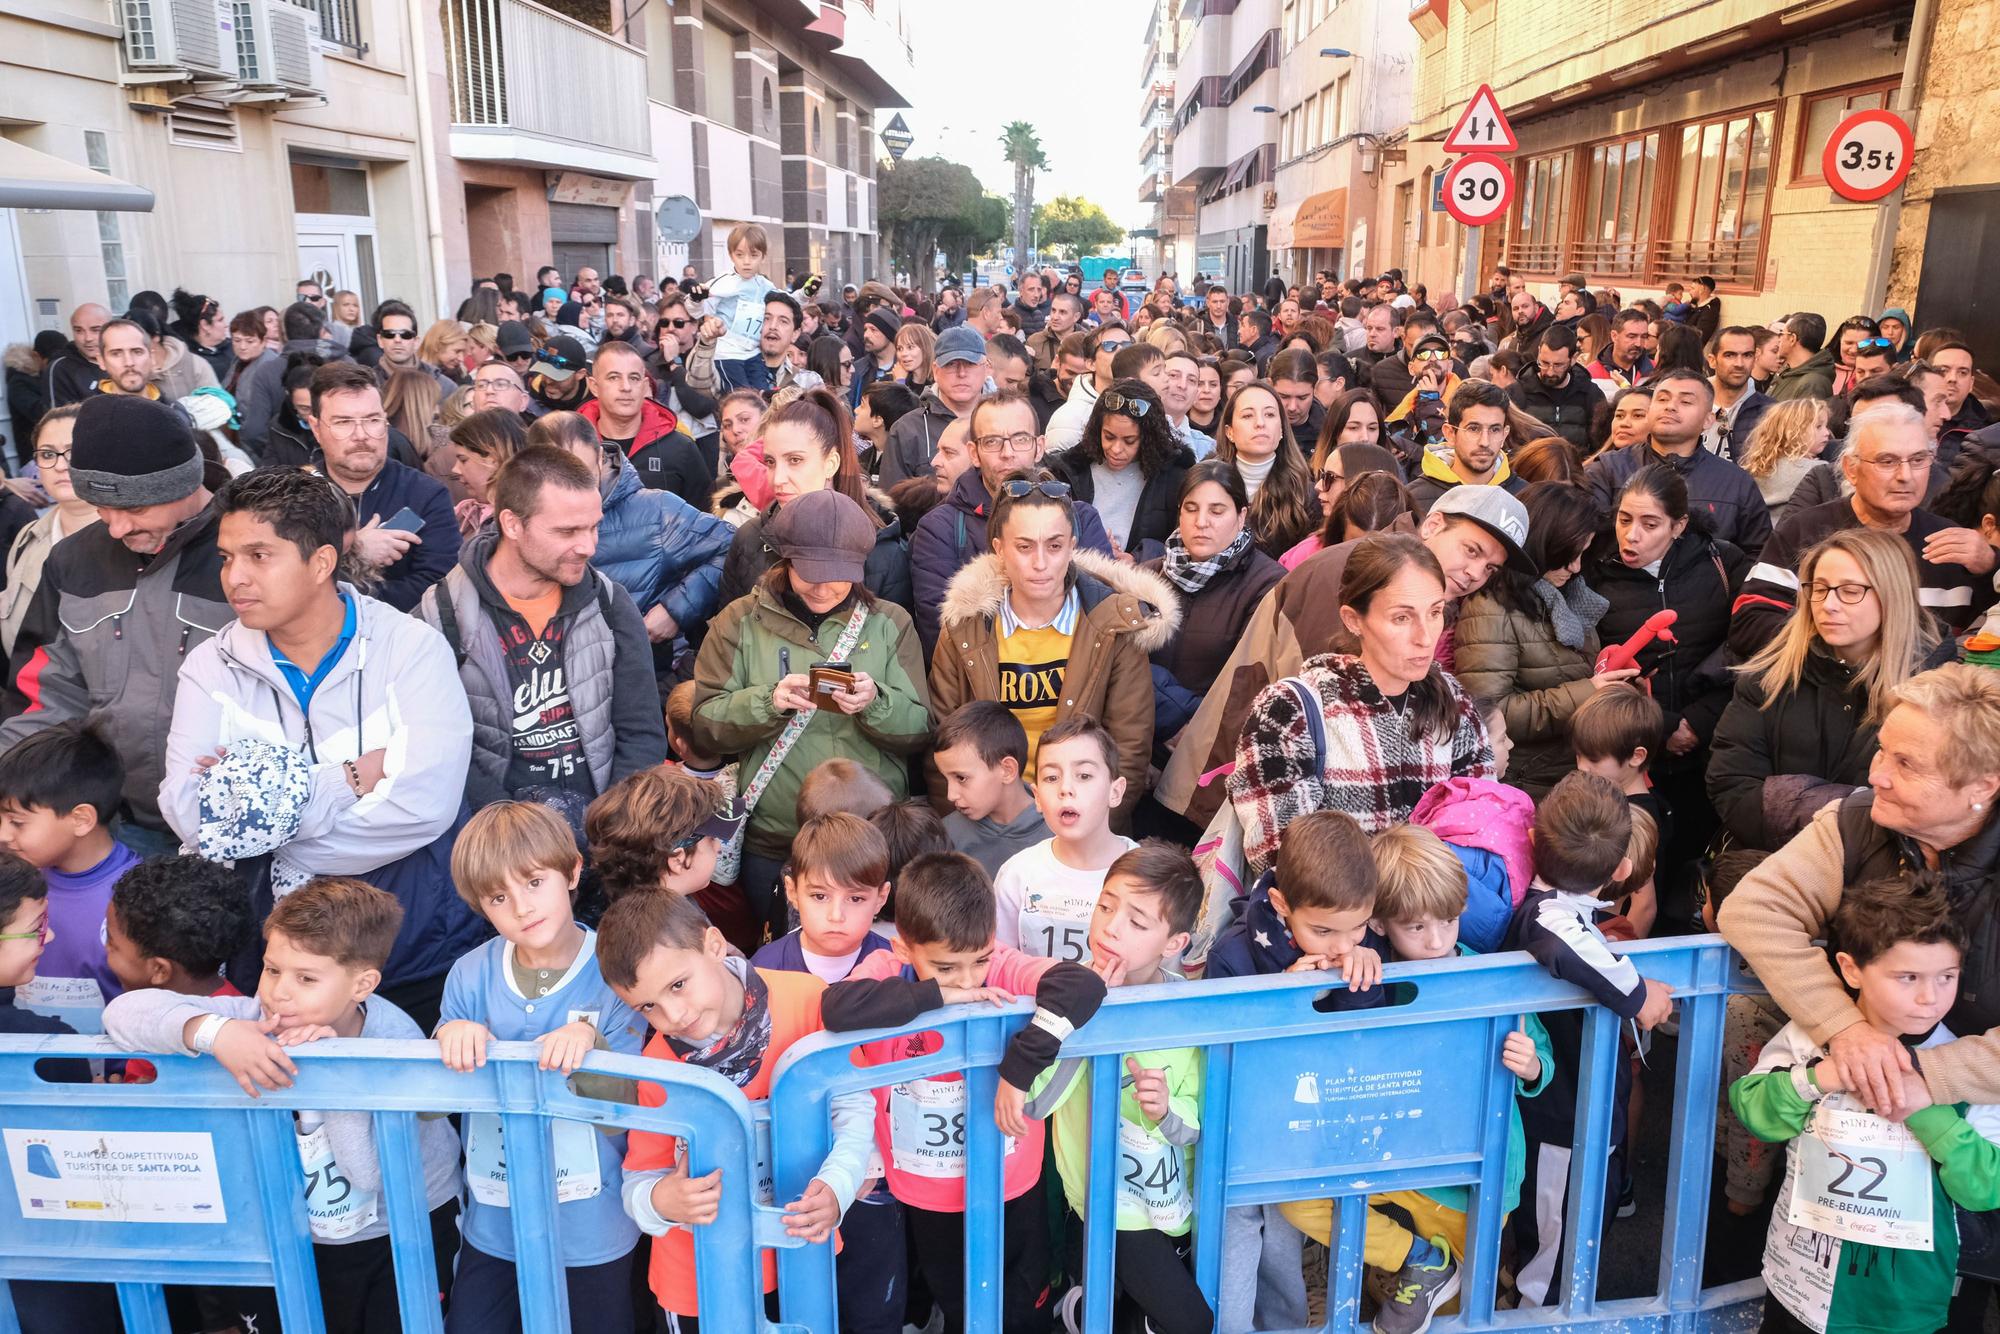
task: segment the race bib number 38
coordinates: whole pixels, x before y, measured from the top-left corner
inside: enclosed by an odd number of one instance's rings
[[[964,1082],[920,1079],[892,1086],[890,1098],[891,1157],[896,1170],[932,1178],[964,1177],[966,1156],[967,1102]],[[1005,1140],[1005,1154],[1013,1154],[1016,1142],[1010,1137]]]
[[[1821,1104],[1798,1141],[1793,1194],[1786,1221],[1838,1239],[1901,1249],[1930,1250],[1933,1243],[1933,1166],[1921,1143],[1903,1126],[1863,1110]]]

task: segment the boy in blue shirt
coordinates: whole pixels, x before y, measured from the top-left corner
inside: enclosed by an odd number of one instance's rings
[[[1318,810],[1285,826],[1275,862],[1242,904],[1238,920],[1217,937],[1206,962],[1207,979],[1332,970],[1348,983],[1331,991],[1330,1008],[1372,1008],[1386,1003],[1380,982],[1382,939],[1369,929],[1376,907],[1378,880],[1366,833],[1352,817],[1340,812]],[[1296,1328],[1307,1323],[1306,1294],[1301,1270],[1303,1237],[1274,1204],[1235,1207],[1227,1211],[1217,1323],[1221,1330]]]
[[[596,934],[573,919],[574,896],[583,864],[568,822],[546,806],[504,801],[483,809],[466,824],[453,849],[452,876],[458,891],[500,934],[456,962],[445,983],[437,1038],[447,1067],[466,1072],[484,1063],[488,1041],[538,1041],[543,1069],[573,1072],[593,1049],[639,1055],[645,1027],[603,980],[596,957]],[[633,1328],[631,1264],[639,1233],[620,1202],[626,1134],[558,1120],[553,1136],[558,1214],[572,1325],[581,1331]],[[447,1334],[490,1334],[521,1329],[508,1178],[497,1116],[473,1113],[465,1118],[467,1201],[455,1296],[447,1320]],[[585,1075],[575,1081],[579,1094],[635,1103],[630,1081]]]
[[[42,870],[47,883],[49,919],[55,932],[32,980],[18,989],[15,1000],[21,1007],[58,1018],[80,1033],[102,1033],[102,1007],[123,989],[107,960],[104,939],[105,914],[118,879],[140,859],[132,850],[114,840],[108,826],[120,807],[125,772],[115,750],[92,730],[73,722],[31,735],[0,756],[0,846]]]

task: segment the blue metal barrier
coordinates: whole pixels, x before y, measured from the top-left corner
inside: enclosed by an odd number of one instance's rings
[[[1334,1197],[1339,1218],[1325,1329],[1351,1331],[1359,1322],[1365,1204],[1369,1194],[1450,1184],[1468,1185],[1468,1251],[1459,1314],[1442,1328],[1667,1331],[1754,1327],[1760,1279],[1703,1291],[1701,1279],[1727,995],[1759,990],[1718,936],[1643,942],[1626,949],[1644,974],[1673,987],[1679,1021],[1667,1207],[1656,1293],[1649,1297],[1599,1302],[1596,1292],[1612,1124],[1619,1019],[1518,953],[1390,967],[1384,980],[1403,985],[1390,1008],[1321,1014],[1312,1003],[1328,989],[1322,974],[1123,989],[1064,1044],[1063,1055],[1091,1057],[1091,1183],[1085,1230],[1085,1326],[1094,1332],[1112,1329],[1117,1093],[1126,1051],[1189,1046],[1205,1048],[1201,1138],[1194,1153],[1195,1276],[1213,1306],[1219,1286],[1223,1211],[1235,1205]],[[902,1029],[813,1037],[790,1050],[770,1094],[776,1199],[796,1198],[830,1148],[828,1099],[843,1092],[962,1070],[968,1083],[966,1325],[974,1331],[1001,1328],[1001,1135],[990,1114],[1000,1058],[1032,1007],[1026,1001],[1008,1008],[958,1007]],[[1578,1086],[1577,1129],[1571,1171],[1563,1289],[1550,1307],[1495,1311],[1512,1077],[1498,1062],[1503,1039],[1524,1013],[1590,1009]],[[786,1323],[818,1331],[836,1327],[832,1247],[823,1245],[779,1252],[780,1307]],[[850,1054],[859,1044],[907,1032],[936,1032],[943,1040],[937,1053],[877,1067],[855,1067]]]
[[[291,1110],[371,1110],[406,1329],[440,1332],[416,1115],[420,1112],[496,1112],[507,1137],[524,1330],[556,1334],[568,1328],[554,1192],[552,1117],[682,1136],[695,1174],[725,1169],[719,1218],[694,1232],[704,1328],[827,1334],[837,1328],[832,1245],[803,1246],[783,1234],[781,1208],[755,1203],[760,1118],[770,1115],[770,1168],[777,1206],[800,1196],[830,1148],[829,1099],[843,1092],[958,1070],[967,1078],[967,1329],[1000,1329],[1003,1141],[989,1114],[1004,1048],[1032,1007],[956,1007],[895,1032],[938,1032],[938,1052],[880,1067],[855,1067],[852,1049],[891,1032],[814,1036],[786,1054],[767,1106],[752,1106],[727,1082],[695,1067],[596,1053],[587,1068],[666,1085],[667,1103],[651,1110],[576,1096],[561,1077],[536,1070],[532,1044],[494,1044],[484,1069],[463,1075],[443,1069],[430,1042],[323,1043],[299,1050],[296,1086],[249,1100],[213,1061],[163,1057],[150,1085],[56,1084],[34,1073],[38,1059],[110,1054],[102,1039],[0,1038],[0,1277],[115,1282],[131,1334],[167,1334],[162,1284],[275,1286],[288,1332],[323,1334]],[[1344,1332],[1358,1325],[1365,1204],[1370,1193],[1453,1184],[1470,1186],[1462,1312],[1441,1328],[1684,1331],[1752,1325],[1762,1282],[1700,1288],[1727,994],[1758,990],[1717,936],[1639,943],[1628,950],[1644,974],[1673,986],[1679,1019],[1667,1209],[1655,1295],[1600,1303],[1596,1294],[1617,1061],[1618,1020],[1519,953],[1392,967],[1385,980],[1400,985],[1391,1008],[1321,1014],[1322,974],[1122,990],[1064,1044],[1064,1055],[1091,1057],[1091,1181],[1084,1243],[1087,1328],[1112,1328],[1117,1092],[1124,1052],[1179,1045],[1205,1048],[1201,1139],[1194,1154],[1195,1276],[1213,1305],[1219,1285],[1223,1212],[1233,1205],[1333,1197],[1339,1205],[1325,1328]],[[1498,1063],[1502,1042],[1523,1013],[1589,1008],[1572,1160],[1563,1291],[1549,1308],[1495,1311],[1512,1077]],[[214,1222],[27,1217],[33,1185],[15,1174],[36,1134],[54,1144],[82,1134],[171,1156],[198,1151],[214,1164]],[[760,1250],[776,1249],[783,1326],[763,1318]],[[11,1302],[0,1284],[0,1334],[17,1334]]]
[[[521,1310],[526,1334],[564,1334],[569,1328],[550,1139],[555,1118],[682,1136],[694,1175],[722,1168],[725,1182],[754,1183],[758,1157],[751,1105],[731,1083],[696,1067],[605,1053],[592,1054],[587,1069],[665,1085],[666,1104],[647,1109],[579,1097],[562,1076],[537,1070],[533,1043],[493,1043],[485,1067],[464,1075],[445,1069],[432,1042],[326,1042],[295,1050],[299,1074],[292,1088],[249,1099],[213,1060],[152,1056],[159,1078],[148,1084],[53,1084],[36,1073],[36,1062],[52,1057],[105,1057],[118,1049],[96,1038],[5,1038],[0,1050],[0,1278],[116,1283],[128,1334],[169,1334],[162,1284],[274,1287],[287,1334],[324,1334],[291,1111],[372,1111],[404,1326],[412,1334],[442,1334],[418,1134],[419,1112],[485,1112],[500,1115],[507,1147]],[[695,1231],[697,1273],[704,1326],[725,1332],[764,1329],[760,1248],[789,1246],[778,1210],[757,1206],[748,1187],[723,1191],[716,1221]],[[184,1176],[183,1199],[166,1213],[180,1221],[143,1221],[149,1202],[137,1186],[82,1191],[106,1209],[78,1209],[44,1199],[60,1181],[61,1156],[80,1144],[108,1162],[114,1154],[152,1154],[151,1167]],[[12,1299],[0,1282],[0,1334],[19,1334]]]

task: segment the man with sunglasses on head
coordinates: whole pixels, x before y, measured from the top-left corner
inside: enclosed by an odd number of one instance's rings
[[[1833,532],[1865,527],[1899,535],[1911,549],[1919,574],[1918,598],[1945,637],[1965,630],[1994,600],[1991,575],[2000,557],[1977,530],[1958,527],[1920,507],[1937,451],[1920,410],[1896,393],[1858,405],[1839,464],[1852,495],[1792,512],[1777,528],[1742,586],[1731,621],[1729,650],[1748,658],[1780,633],[1797,602],[1799,557]]]
[[[943,500],[920,520],[911,538],[910,559],[914,600],[912,618],[929,661],[940,633],[940,609],[954,574],[989,549],[987,525],[1003,479],[1015,470],[1039,466],[1044,454],[1045,440],[1037,429],[1033,403],[1023,394],[1000,392],[982,396],[971,409],[971,447],[974,465],[961,472]],[[1112,547],[1100,515],[1090,504],[1076,503],[1076,546],[1112,555]]]

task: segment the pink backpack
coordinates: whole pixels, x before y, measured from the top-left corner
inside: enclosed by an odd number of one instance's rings
[[[1490,779],[1456,777],[1432,787],[1419,801],[1408,822],[1429,829],[1448,844],[1488,851],[1500,857],[1507,869],[1512,907],[1520,907],[1534,874],[1530,833],[1534,815],[1534,802],[1521,790]]]

